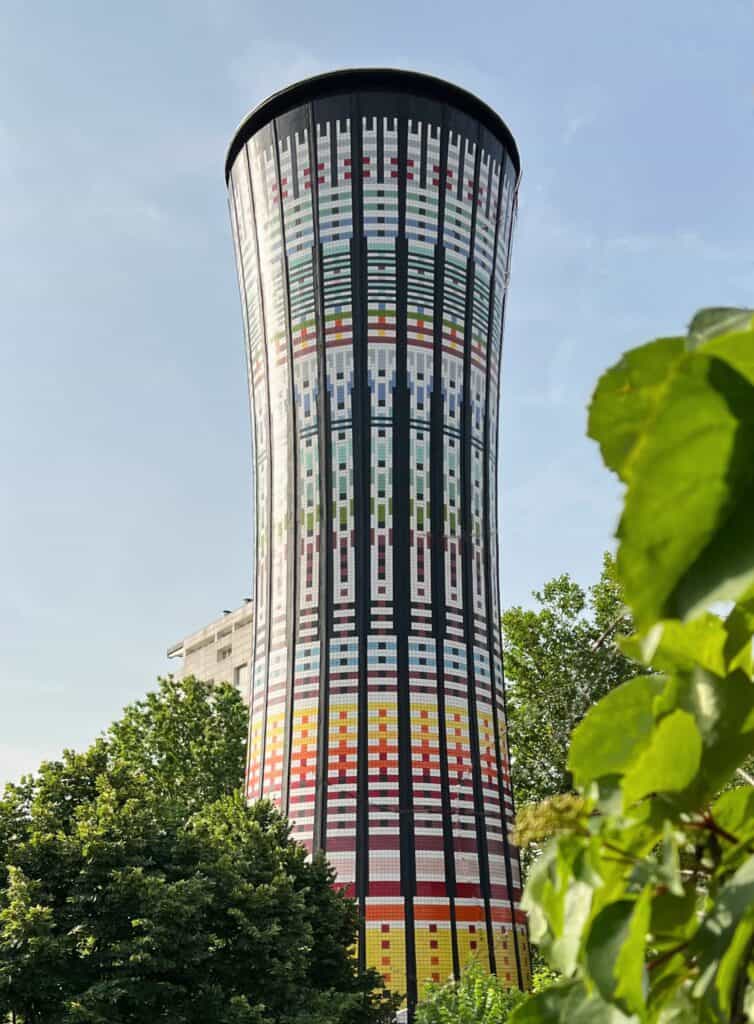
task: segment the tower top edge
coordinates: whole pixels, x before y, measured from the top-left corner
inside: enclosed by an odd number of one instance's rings
[[[497,112],[474,94],[446,80],[420,72],[387,68],[346,68],[310,77],[287,86],[263,100],[246,115],[235,132],[227,151],[225,163],[225,179],[227,184],[236,157],[248,140],[260,129],[277,117],[297,107],[316,100],[344,94],[372,91],[404,93],[449,105],[475,119],[490,131],[504,146],[515,167],[517,178],[520,174],[520,156],[513,134]]]

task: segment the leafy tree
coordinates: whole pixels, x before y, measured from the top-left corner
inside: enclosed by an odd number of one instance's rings
[[[504,988],[498,978],[491,974],[473,960],[466,969],[459,981],[452,980],[444,984],[429,983],[425,998],[417,1007],[414,1024],[505,1024],[511,1011],[523,997],[519,990]]]
[[[291,840],[287,823],[268,802],[246,807],[241,794],[246,714],[242,701],[230,686],[213,687],[190,679],[161,681],[159,692],[128,708],[120,721],[83,753],[66,752],[59,762],[43,764],[37,775],[7,789],[0,806],[0,863],[5,865],[0,894],[0,1015],[14,1013],[17,1024],[133,1024],[159,1020],[177,1024],[358,1024],[386,1019],[392,1001],[374,993],[378,975],[358,972],[350,951],[358,928],[355,907],[333,886],[334,876],[324,859],[307,860],[305,849]]]
[[[614,558],[605,553],[600,581],[586,591],[566,574],[553,579],[532,594],[540,608],[533,610],[515,606],[505,611],[502,617],[505,669],[508,691],[507,711],[513,787],[517,805],[537,802],[571,790],[573,783],[567,764],[569,736],[590,707],[614,688],[642,670],[615,644],[615,638],[631,632],[632,626],[616,576]]]
[[[739,1024],[754,1020],[754,785],[742,766],[754,751],[754,323],[751,310],[705,310],[693,319],[687,337],[660,339],[630,352],[600,380],[590,410],[589,433],[599,442],[604,460],[627,487],[618,532],[617,570],[638,632],[622,645],[656,672],[632,678],[603,697],[574,730],[568,760],[577,795],[551,801],[525,823],[531,839],[539,829],[557,832],[531,872],[525,895],[532,935],[563,980],[515,1008],[514,1024],[692,1024]]]

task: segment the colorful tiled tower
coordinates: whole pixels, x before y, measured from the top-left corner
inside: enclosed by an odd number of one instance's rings
[[[504,305],[519,172],[518,148],[502,120],[481,101],[449,83],[414,73],[372,69],[335,72],[294,85],[263,102],[244,120],[230,146],[226,169],[246,336],[255,451],[256,569],[247,797],[274,799],[294,822],[294,835],[311,850],[324,849],[366,921],[358,950],[412,1006],[428,980],[445,980],[474,956],[512,985],[527,985],[529,969],[517,850],[511,845],[512,814],[501,651],[497,532],[498,408]]]

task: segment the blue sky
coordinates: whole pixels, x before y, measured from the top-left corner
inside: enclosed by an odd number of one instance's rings
[[[635,0],[631,3],[482,0],[477,4],[324,1],[319,4],[181,0],[31,4],[5,0],[0,36],[0,782],[71,746],[82,746],[169,667],[164,649],[251,593],[250,445],[241,322],[222,173],[225,146],[246,109],[288,82],[329,68],[369,64],[415,68],[455,80],[498,109],[518,139],[524,170],[505,339],[502,452],[502,575],[504,604],[526,602],[531,589],[564,570],[589,583],[615,526],[619,492],[584,433],[586,404],[597,375],[629,347],[660,334],[680,332],[697,306],[753,303],[754,34],[749,0],[714,5],[697,0]]]

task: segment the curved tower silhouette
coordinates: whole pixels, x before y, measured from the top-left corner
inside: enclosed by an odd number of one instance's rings
[[[498,404],[504,305],[519,172],[518,148],[502,120],[481,101],[449,83],[414,73],[372,69],[338,72],[304,81],[270,97],[245,119],[231,143],[226,168],[247,345],[255,452],[256,576],[247,786],[249,799],[272,798],[292,820],[294,835],[311,850],[323,849],[365,918],[358,953],[413,1004],[428,979],[444,980],[474,955],[512,985],[526,985],[529,969],[517,850],[510,843],[512,816],[501,650],[497,530]]]

